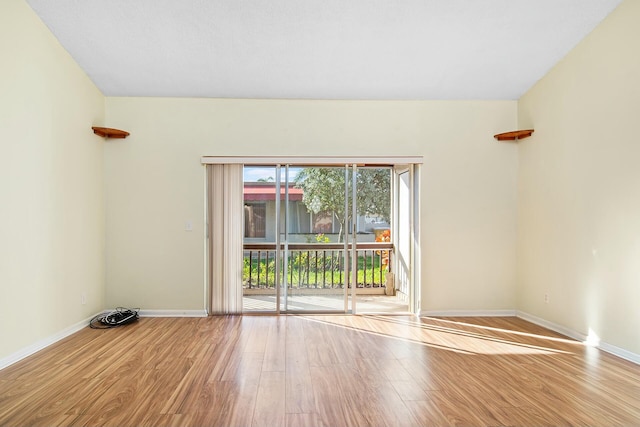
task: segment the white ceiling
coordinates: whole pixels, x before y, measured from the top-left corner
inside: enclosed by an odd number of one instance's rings
[[[154,96],[315,99],[518,99],[619,4],[622,0],[54,0],[26,0],[106,96]]]

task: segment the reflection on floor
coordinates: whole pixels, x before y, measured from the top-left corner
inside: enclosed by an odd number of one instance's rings
[[[344,299],[342,294],[338,295],[328,295],[297,295],[288,297],[287,310],[291,312],[304,311],[320,312],[325,311],[344,311]],[[397,296],[373,295],[358,295],[356,298],[356,309],[358,313],[408,313],[408,302],[403,300]],[[276,299],[275,295],[245,295],[243,298],[243,311],[275,311],[276,305]],[[281,310],[284,310],[284,303],[281,303]]]

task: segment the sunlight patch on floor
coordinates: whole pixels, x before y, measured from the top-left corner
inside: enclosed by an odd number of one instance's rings
[[[458,328],[447,328],[425,324],[411,319],[400,319],[396,317],[374,316],[316,316],[304,316],[309,320],[377,335],[446,350],[468,354],[487,355],[509,354],[514,355],[549,355],[562,353],[571,354],[564,350],[545,345],[533,344],[525,341],[534,341],[528,338],[547,338],[535,336],[529,337],[517,335],[511,340],[495,334],[483,334]]]

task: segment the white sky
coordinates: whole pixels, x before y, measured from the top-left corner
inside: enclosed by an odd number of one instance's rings
[[[275,167],[260,167],[244,166],[244,182],[254,182],[259,180],[263,178],[265,179],[271,177],[275,180]],[[293,168],[289,168],[289,182],[293,181],[301,168],[295,168],[291,167]],[[281,181],[284,182],[284,175],[285,171],[283,167]]]

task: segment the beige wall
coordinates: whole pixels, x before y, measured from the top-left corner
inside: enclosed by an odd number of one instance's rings
[[[422,177],[422,310],[482,310],[513,309],[515,305],[515,282],[517,145],[496,142],[491,135],[515,128],[517,107],[515,101],[434,101],[428,102],[305,101],[129,98],[107,98],[107,123],[132,132],[126,140],[113,141],[105,144],[105,165],[107,236],[107,306],[140,306],[145,309],[202,310],[204,306],[204,170],[200,163],[201,155],[423,155],[425,159]],[[184,231],[184,222],[193,220],[193,232]]]
[[[522,128],[535,127],[534,136],[519,143],[519,180],[518,309],[587,335],[590,329],[606,343],[640,355],[640,148],[636,128],[640,115],[640,1],[627,0],[616,10],[545,77],[519,101],[519,123]],[[549,303],[544,302],[544,293],[549,294]]]
[[[104,215],[102,169],[102,140],[92,134],[91,124],[101,124],[104,114],[104,98],[23,0],[3,0],[0,5],[0,254],[0,359],[16,352],[84,320],[104,308]],[[83,291],[87,297],[87,304],[80,304]]]

